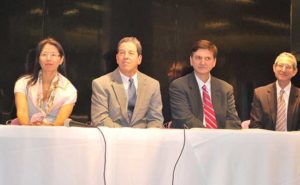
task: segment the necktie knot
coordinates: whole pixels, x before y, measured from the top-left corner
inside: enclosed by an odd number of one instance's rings
[[[279,100],[282,101],[283,100],[283,96],[285,92],[284,89],[281,89],[280,92]]]
[[[202,88],[204,91],[207,91],[207,89],[206,85],[203,85]]]
[[[134,82],[133,78],[130,78],[129,81],[129,89],[134,83]]]

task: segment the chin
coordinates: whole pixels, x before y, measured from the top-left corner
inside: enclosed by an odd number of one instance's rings
[[[204,70],[206,71],[200,70],[202,71],[196,71],[197,73],[201,75],[205,75],[209,73],[209,71]]]
[[[291,80],[288,78],[278,78],[278,81],[285,82],[289,82]]]

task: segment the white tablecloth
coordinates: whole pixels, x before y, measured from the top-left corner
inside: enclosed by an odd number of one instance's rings
[[[0,185],[104,185],[104,173],[105,175],[106,185],[172,185],[172,176],[175,164],[178,158],[183,145],[183,130],[153,129],[135,129],[129,128],[113,129],[101,127],[106,141],[106,167],[104,172],[105,145],[102,135],[96,128],[54,127],[8,126],[0,126]],[[287,133],[259,130],[220,130],[192,129],[186,131],[186,138],[185,147],[176,167],[173,185],[278,185],[300,185],[300,132],[291,132]]]

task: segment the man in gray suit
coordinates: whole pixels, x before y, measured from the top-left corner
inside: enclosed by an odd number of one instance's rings
[[[212,42],[205,40],[199,40],[193,45],[190,57],[190,63],[194,70],[194,71],[172,82],[169,89],[170,97],[170,102],[172,118],[172,123],[175,128],[190,128],[194,127],[209,128],[217,128],[221,129],[226,128],[240,128],[240,121],[235,107],[235,103],[232,86],[224,81],[216,78],[211,75],[210,72],[216,65],[217,48]]]
[[[138,65],[140,65],[142,61],[142,48],[140,43],[136,37],[125,37],[118,42],[118,51],[116,55],[116,60],[119,67],[112,72],[96,79],[92,83],[91,114],[92,124],[97,126],[102,125],[110,127],[132,127],[141,128],[156,127],[161,128],[163,123],[161,95],[159,82],[148,76],[138,71]]]
[[[294,55],[290,53],[284,52],[277,57],[273,66],[273,70],[277,80],[274,82],[265,86],[261,87],[255,89],[252,103],[252,107],[250,115],[250,128],[259,128],[271,130],[282,131],[291,131],[300,130],[300,89],[292,85],[291,80],[297,73],[297,61]],[[280,103],[282,99],[283,101],[284,104],[281,109]],[[281,91],[283,100],[281,97]]]

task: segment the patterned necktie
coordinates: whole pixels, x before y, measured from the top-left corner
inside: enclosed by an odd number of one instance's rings
[[[217,127],[215,114],[211,100],[211,99],[208,93],[207,89],[205,85],[202,86],[203,94],[202,98],[203,100],[203,107],[204,117],[206,124],[206,128],[211,128],[216,129]]]
[[[131,77],[129,80],[128,95],[128,116],[129,120],[131,120],[135,105],[136,99],[136,91],[134,83],[134,81]]]
[[[281,89],[279,99],[278,97],[277,106],[277,116],[276,127],[276,131],[286,131],[286,121],[287,123],[286,118],[287,118],[286,115],[286,106],[285,101],[283,96],[284,94],[284,89]]]

